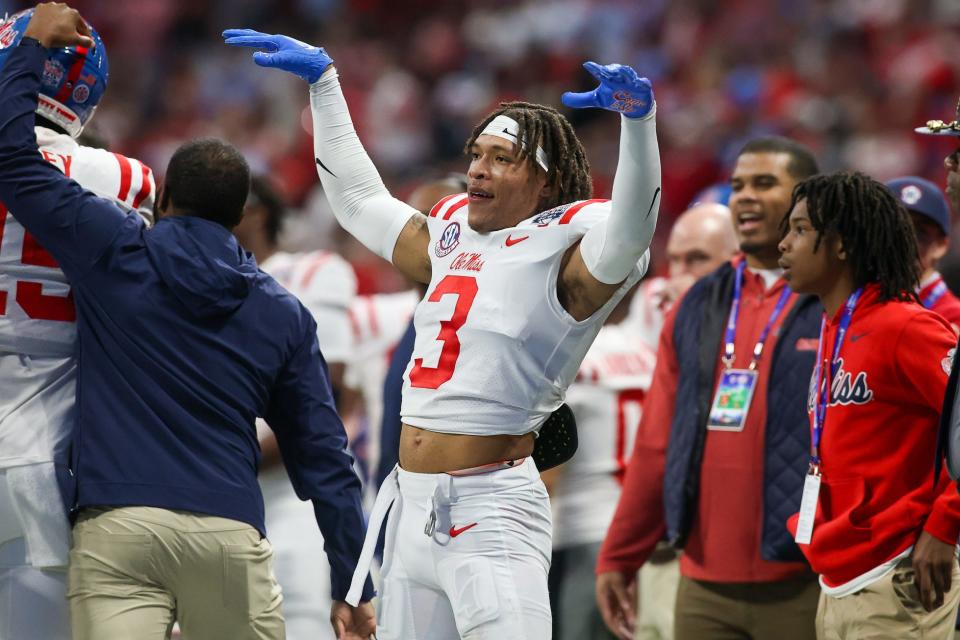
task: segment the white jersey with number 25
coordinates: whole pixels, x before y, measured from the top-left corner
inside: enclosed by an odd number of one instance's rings
[[[14,217],[16,212],[9,212],[0,202],[0,352],[17,353],[44,356],[73,355],[76,332],[74,304],[66,278],[54,260],[24,229]],[[101,197],[112,200],[124,209],[139,209],[148,220],[152,220],[152,207],[155,188],[152,173],[147,166],[124,156],[99,149],[81,146],[71,137],[38,126],[36,131],[40,151],[43,157],[86,189]]]
[[[560,404],[585,355],[607,316],[626,292],[643,274],[650,260],[648,251],[610,301],[586,320],[576,321],[564,310],[558,298],[557,283],[562,257],[593,225],[609,216],[609,200],[584,200],[541,212],[510,228],[486,233],[475,232],[467,223],[468,204],[466,193],[442,199],[428,215],[432,278],[426,295],[414,314],[416,338],[413,356],[405,374],[401,414],[405,423],[433,431],[471,435],[524,434],[536,430]]]
[[[54,450],[67,438],[75,400],[75,375],[76,312],[69,284],[56,262],[15,219],[16,212],[9,212],[0,202],[0,380],[0,469],[18,465],[51,461]],[[44,158],[85,188],[127,210],[135,210],[151,221],[155,186],[151,169],[138,161],[100,149],[81,146],[72,138],[38,126],[36,132],[39,150]]]

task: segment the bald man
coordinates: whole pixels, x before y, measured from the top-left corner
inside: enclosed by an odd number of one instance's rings
[[[732,221],[730,209],[721,203],[696,203],[678,217],[671,229],[667,243],[668,277],[649,278],[642,283],[632,301],[629,321],[645,343],[656,349],[665,312],[695,281],[713,271],[733,256],[738,249],[738,241]]]

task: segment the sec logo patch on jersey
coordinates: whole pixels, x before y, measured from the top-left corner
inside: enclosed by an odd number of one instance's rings
[[[459,222],[451,222],[444,230],[440,238],[435,245],[435,252],[438,257],[444,257],[449,254],[459,245],[461,229]]]

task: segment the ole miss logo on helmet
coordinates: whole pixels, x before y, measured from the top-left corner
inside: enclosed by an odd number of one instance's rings
[[[459,222],[451,222],[445,229],[435,246],[435,252],[438,257],[444,257],[453,251],[459,244],[461,228]]]
[[[15,20],[12,19],[0,24],[0,49],[8,47],[12,45],[17,35],[17,31],[13,28]]]
[[[65,71],[64,67],[58,61],[47,59],[44,64],[44,69],[42,73],[42,82],[44,86],[53,88],[59,86],[63,78]]]

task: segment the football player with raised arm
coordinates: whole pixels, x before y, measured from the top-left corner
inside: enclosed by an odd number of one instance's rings
[[[621,113],[621,147],[612,200],[591,199],[590,164],[569,122],[553,108],[521,102],[506,103],[479,124],[465,146],[469,155],[468,192],[443,199],[425,216],[390,195],[356,136],[332,60],[324,50],[281,36],[246,30],[225,31],[226,43],[263,49],[254,54],[255,63],[292,72],[310,82],[316,164],[326,194],[341,226],[412,279],[429,285],[426,296],[415,312],[416,340],[403,389],[400,465],[381,487],[356,575],[364,574],[387,506],[394,504],[387,530],[377,637],[382,638],[520,637],[531,640],[551,637],[547,582],[551,548],[550,506],[534,458],[545,468],[559,460],[534,443],[546,418],[561,405],[565,391],[606,317],[647,268],[660,197],[660,163],[655,128],[655,105],[650,83],[625,65],[584,65],[601,83],[593,92],[563,95],[567,106],[604,108]],[[551,449],[563,449],[545,429],[539,439]],[[353,602],[359,594],[360,578],[346,600]]]
[[[0,201],[0,529],[0,638],[66,639],[70,636],[66,595],[66,569],[70,538],[70,528],[57,480],[70,478],[65,466],[69,439],[75,418],[77,363],[76,357],[77,325],[72,289],[58,264]],[[108,79],[108,60],[102,40],[91,27],[92,48],[77,46],[51,49],[46,59],[38,101],[35,132],[41,156],[90,191],[151,222],[155,185],[151,169],[133,158],[78,144],[77,140],[105,92]],[[34,11],[29,9],[0,20],[0,69],[18,44]]]

